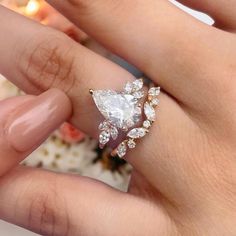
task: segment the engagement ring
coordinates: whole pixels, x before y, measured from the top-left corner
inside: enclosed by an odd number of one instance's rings
[[[100,148],[103,148],[111,139],[116,140],[119,135],[119,131],[120,131],[126,134],[126,138],[111,152],[113,156],[117,155],[122,159],[126,154],[128,149],[132,149],[136,147],[136,141],[146,135],[156,118],[156,113],[155,108],[159,103],[158,97],[160,93],[160,87],[151,87],[148,91],[146,102],[145,101],[143,106],[141,101],[145,94],[143,88],[144,86],[143,79],[138,79],[131,82],[127,82],[124,87],[123,91],[119,92],[111,90],[90,90],[90,92],[96,105],[98,109],[105,119],[99,126],[99,130],[101,130],[99,137],[99,142]],[[145,117],[141,127],[136,127],[141,120],[143,112]]]

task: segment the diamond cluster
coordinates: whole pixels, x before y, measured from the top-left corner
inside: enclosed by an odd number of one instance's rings
[[[126,83],[122,92],[118,92],[111,90],[102,90],[90,91],[97,107],[105,119],[99,126],[99,128],[101,131],[99,138],[100,147],[103,148],[111,139],[116,140],[118,136],[118,130],[127,131],[131,128],[135,126],[140,120],[142,112],[140,101],[144,95],[143,88],[143,80],[141,79],[134,80],[136,81]],[[127,147],[122,145],[119,147],[120,153],[126,153]]]
[[[136,81],[126,83],[122,92],[118,92],[111,90],[102,90],[90,91],[92,95],[94,101],[97,107],[105,119],[99,126],[100,133],[99,138],[99,144],[102,149],[111,139],[116,140],[119,134],[119,130],[127,132],[125,141],[123,141],[113,150],[112,155],[118,155],[121,159],[127,154],[128,149],[132,149],[136,147],[137,140],[145,136],[149,131],[149,130],[156,118],[155,108],[159,103],[158,97],[160,93],[160,87],[153,87],[149,89],[148,94],[148,98],[144,105],[143,109],[146,118],[143,122],[142,127],[135,127],[140,120],[141,119],[142,111],[140,100],[144,97],[143,84],[143,80],[141,79],[134,80]]]
[[[113,152],[112,154],[115,155],[117,154],[120,158],[122,158],[126,155],[128,148],[131,149],[135,148],[136,144],[136,140],[137,140],[145,136],[149,131],[149,130],[156,118],[156,116],[155,107],[159,104],[159,100],[158,97],[160,93],[160,87],[153,87],[149,89],[148,94],[148,100],[144,105],[144,113],[146,117],[146,118],[143,122],[143,123],[142,127],[136,128],[131,129],[128,133],[127,135],[127,139],[122,142],[118,146]]]

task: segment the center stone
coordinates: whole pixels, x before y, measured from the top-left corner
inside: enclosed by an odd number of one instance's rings
[[[116,93],[115,91],[109,90],[98,90],[93,92],[93,98],[95,102],[96,105],[103,116],[108,120],[115,126],[122,129],[123,128],[129,128],[133,126],[140,120],[141,114],[141,110],[138,106],[138,102],[137,99],[135,99],[133,95],[120,93]]]

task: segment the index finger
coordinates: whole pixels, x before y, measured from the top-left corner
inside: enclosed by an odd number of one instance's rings
[[[5,8],[0,7],[0,27],[1,31],[0,38],[0,72],[20,88],[26,92],[32,94],[38,94],[50,88],[58,88],[64,91],[72,101],[73,111],[72,122],[83,131],[93,136],[97,136],[97,128],[102,119],[102,117],[94,105],[89,93],[89,89],[109,89],[120,90],[124,85],[126,81],[133,80],[134,76],[122,68],[108,60],[94,53],[88,49],[77,43],[62,33],[41,25],[17,14]]]

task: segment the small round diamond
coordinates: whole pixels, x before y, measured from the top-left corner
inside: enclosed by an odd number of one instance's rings
[[[127,143],[128,147],[131,149],[135,148],[136,146],[136,144],[134,140],[133,139],[129,139]]]
[[[144,92],[142,91],[138,91],[134,93],[133,94],[134,98],[136,99],[140,99],[144,96]]]
[[[148,129],[149,127],[150,129],[151,123],[149,120],[145,120],[143,123],[143,127]]]
[[[159,104],[159,99],[155,98],[154,97],[151,101],[151,105],[156,106]]]
[[[99,128],[101,130],[105,130],[109,128],[109,123],[107,121],[103,121],[105,122],[100,123]]]
[[[158,96],[160,93],[160,87],[153,87],[149,89],[148,94],[151,96]]]

